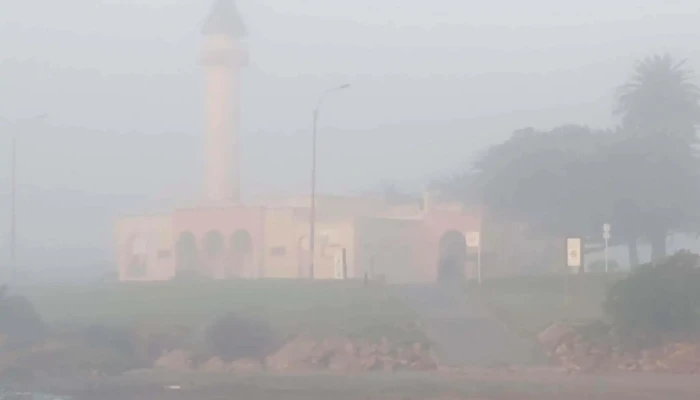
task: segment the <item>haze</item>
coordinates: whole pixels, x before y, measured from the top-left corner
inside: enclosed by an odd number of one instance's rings
[[[509,0],[488,3],[460,0],[420,1],[238,0],[249,31],[250,66],[245,71],[242,98],[243,190],[245,197],[306,193],[308,189],[311,111],[318,94],[329,86],[349,82],[354,88],[328,103],[321,118],[319,150],[319,191],[331,193],[359,193],[376,188],[380,180],[391,179],[407,190],[418,191],[431,179],[465,167],[482,148],[507,138],[513,130],[527,126],[545,129],[571,121],[604,128],[617,124],[611,115],[614,88],[626,79],[634,60],[657,51],[669,51],[679,58],[689,58],[696,69],[700,58],[700,14],[695,0],[669,2],[620,0],[611,5],[600,0],[575,4],[541,0],[525,3]],[[26,268],[41,269],[44,277],[66,273],[96,276],[110,268],[114,217],[120,213],[158,210],[195,201],[200,194],[203,131],[201,73],[198,64],[199,29],[210,3],[192,0],[167,1],[2,0],[0,18],[0,119],[3,165],[8,167],[10,134],[19,134],[19,263]],[[9,201],[9,167],[1,170],[0,225],[8,226]],[[45,112],[51,116],[44,124],[19,120]],[[4,229],[0,234],[4,265],[9,241]]]

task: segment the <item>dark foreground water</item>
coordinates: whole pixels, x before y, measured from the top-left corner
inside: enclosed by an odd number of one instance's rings
[[[0,400],[71,400],[71,398],[67,397],[58,396],[49,394],[36,393],[22,392],[16,392],[6,391],[0,388]]]
[[[506,371],[502,372],[469,370],[464,372],[447,374],[383,373],[352,375],[321,374],[238,376],[215,376],[195,374],[166,374],[139,373],[113,378],[60,380],[43,382],[28,386],[25,392],[0,389],[0,400],[301,400],[503,400],[700,400],[700,381],[694,376],[674,376],[639,374],[630,374],[603,376],[564,375],[550,371]],[[48,395],[39,392],[62,393],[69,396]]]

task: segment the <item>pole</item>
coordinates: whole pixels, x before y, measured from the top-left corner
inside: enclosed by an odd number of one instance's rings
[[[11,211],[10,234],[10,269],[11,278],[13,281],[17,279],[16,250],[16,155],[17,141],[16,136],[13,136],[11,146]]]
[[[605,273],[608,274],[609,272],[609,264],[608,251],[608,247],[609,239],[605,238],[605,249],[604,253],[605,269]]]
[[[481,255],[481,246],[480,244],[477,250],[477,261],[478,279],[478,283],[480,287],[482,284],[482,274]]]
[[[313,116],[312,150],[312,160],[311,183],[311,194],[309,234],[310,269],[309,267],[310,280],[315,278],[315,237],[316,203],[316,176],[317,132],[317,128],[319,112],[318,106],[314,111]]]
[[[312,153],[311,184],[311,192],[309,224],[309,250],[311,259],[309,271],[311,280],[315,278],[315,234],[316,212],[316,185],[317,141],[317,129],[320,110],[324,99],[331,93],[349,88],[350,84],[345,84],[340,86],[332,88],[323,93],[319,99],[316,107],[313,113]]]
[[[10,246],[10,274],[13,281],[18,278],[17,256],[16,211],[16,190],[17,158],[17,135],[13,133],[11,143],[11,197]],[[47,118],[48,114],[40,114],[26,119],[27,121],[36,120],[43,120]]]

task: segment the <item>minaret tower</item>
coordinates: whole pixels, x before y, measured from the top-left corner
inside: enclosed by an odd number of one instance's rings
[[[240,40],[245,34],[245,28],[237,9],[234,0],[216,0],[202,31],[203,37],[201,61],[205,79],[206,123],[206,200],[215,203],[240,202],[240,139],[239,130],[240,98],[240,72],[247,62],[247,54]]]

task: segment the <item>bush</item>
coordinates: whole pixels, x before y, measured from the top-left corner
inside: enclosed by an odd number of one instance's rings
[[[674,255],[657,264],[647,264],[639,267],[626,279],[617,283],[608,294],[604,307],[616,327],[623,334],[652,337],[695,333],[700,325],[700,316],[697,312],[700,308],[700,256],[684,251]]]
[[[606,272],[605,269],[605,260],[597,260],[589,264],[587,268],[589,272],[596,273],[602,273]],[[614,273],[620,271],[620,267],[619,263],[615,260],[608,260],[608,272]]]
[[[266,356],[275,344],[275,337],[271,329],[266,323],[248,318],[243,318],[234,314],[230,314],[216,321],[206,330],[206,344],[209,350],[215,355],[228,362],[244,358],[253,358],[260,359]]]
[[[135,357],[139,365],[148,366],[152,366],[156,360],[164,354],[177,349],[190,350],[194,347],[192,330],[183,325],[176,325],[166,324],[162,325],[154,323],[147,325],[143,325],[135,329],[136,342]]]
[[[81,333],[83,346],[93,349],[103,349],[112,350],[127,357],[133,357],[135,353],[135,344],[136,340],[135,336],[131,331],[127,329],[107,326],[98,324],[87,326]]]
[[[30,301],[23,297],[19,296],[6,296],[6,289],[4,286],[0,291],[0,335],[4,336],[5,340],[4,344],[10,348],[22,348],[29,347],[44,339],[47,333],[47,329],[41,318]]]

